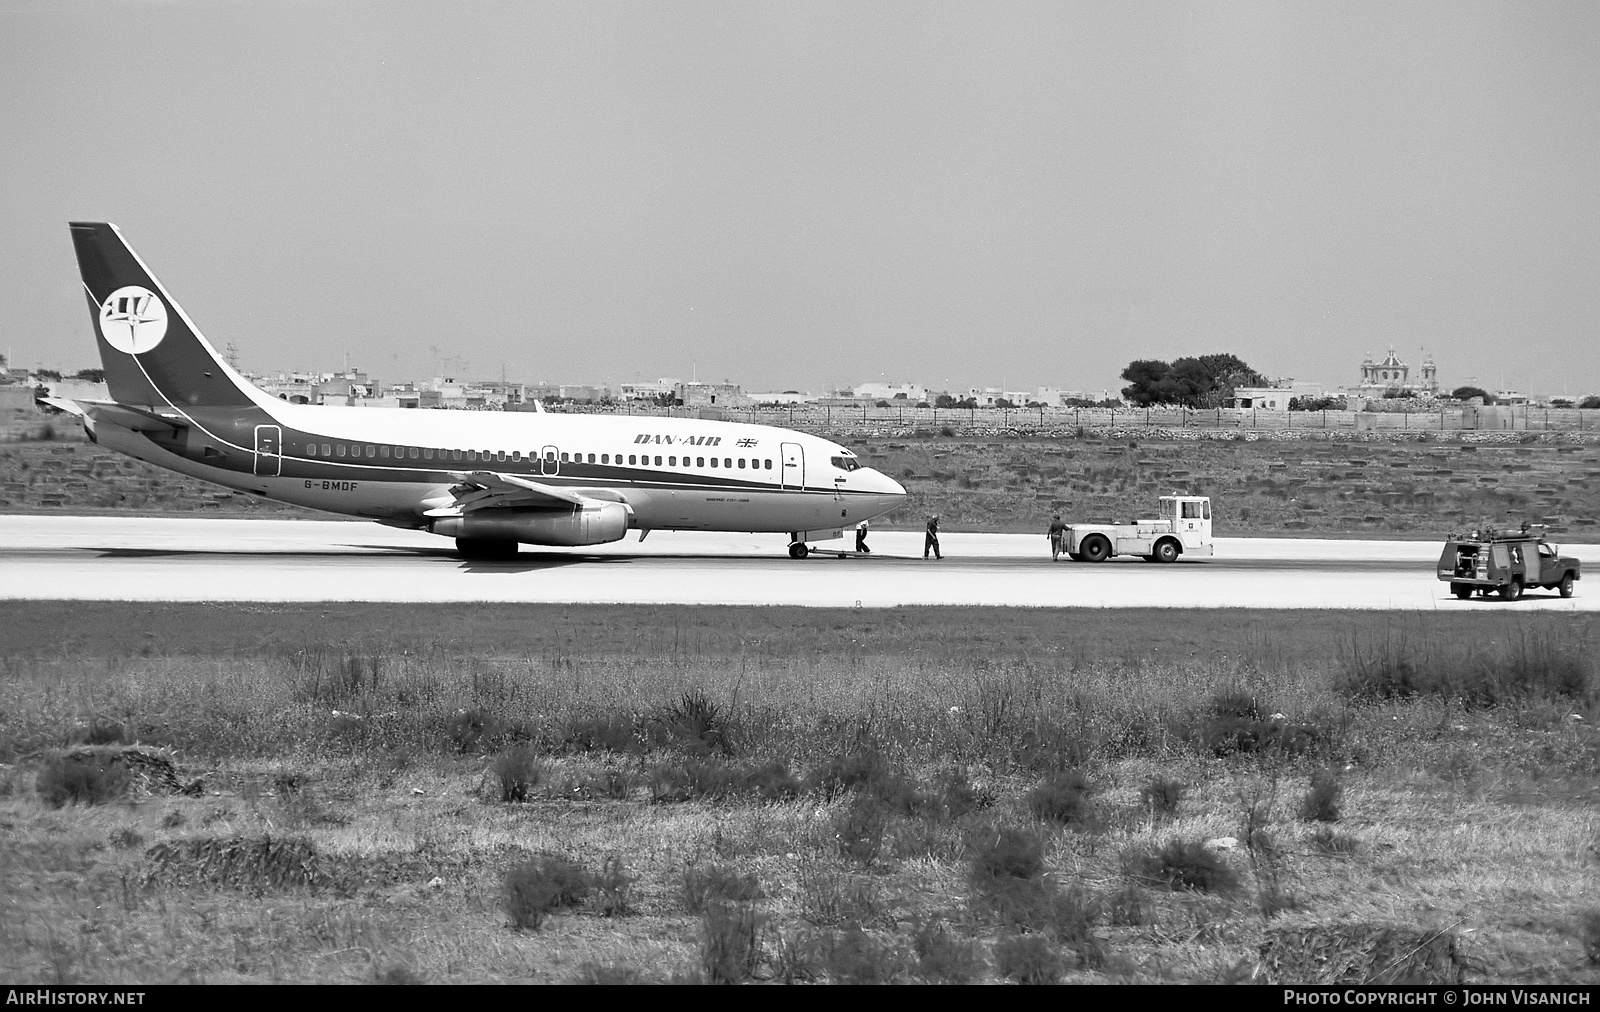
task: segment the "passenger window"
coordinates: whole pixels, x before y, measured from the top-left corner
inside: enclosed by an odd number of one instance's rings
[[[726,468],[732,468],[732,458],[723,458],[723,466]]]
[[[305,451],[305,455],[312,457],[316,456],[316,448],[315,444],[307,444]]]
[[[609,458],[609,454],[601,454],[601,464],[607,464],[610,462]]]
[[[463,451],[459,449],[454,449],[452,452],[452,456],[453,460],[458,461],[462,460],[463,455]]]
[[[346,446],[343,444],[337,444],[336,452],[338,457],[344,457],[346,454]]]
[[[403,459],[406,455],[404,447],[396,446],[394,449],[394,455],[396,459]]]
[[[705,458],[701,457],[702,458],[696,458],[696,467],[705,467]]]
[[[668,456],[668,465],[672,467],[677,467],[677,460],[676,456]]]
[[[636,464],[636,455],[630,454],[628,457],[628,463],[631,465]]]
[[[506,451],[502,450],[497,452],[497,460],[501,462],[505,461],[507,456]]]
[[[324,458],[332,455],[332,448],[330,444],[322,444],[321,449],[321,454]]]
[[[416,447],[410,447],[408,450],[408,456],[412,459],[418,459],[420,455],[420,450]]]
[[[772,462],[769,458],[764,461],[764,468],[768,470],[772,469]]]
[[[521,450],[514,450],[511,454],[511,458],[513,462],[520,462],[522,458]]]
[[[380,453],[381,457],[385,458],[389,458],[389,448],[386,444],[385,446],[380,447]]]
[[[423,448],[423,458],[427,460],[432,460],[434,457],[434,448]]]
[[[710,467],[715,469],[718,465],[718,459],[714,457],[710,459]]]
[[[592,453],[587,455],[587,462],[591,464],[596,463],[596,455]]]
[[[658,467],[662,465],[662,457],[658,455],[654,459],[654,464]]]
[[[746,458],[738,458],[737,464],[740,469],[744,469],[746,466]]]

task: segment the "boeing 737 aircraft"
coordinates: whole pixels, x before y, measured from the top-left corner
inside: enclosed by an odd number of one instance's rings
[[[228,488],[300,505],[450,537],[464,557],[500,557],[517,553],[518,545],[583,546],[618,541],[629,530],[685,530],[787,533],[792,557],[805,557],[809,541],[837,537],[840,529],[895,509],[906,493],[896,481],[860,463],[851,451],[825,439],[769,426],[657,417],[385,409],[290,404],[262,392],[227,364],[110,223],[70,223],[111,401],[46,400],[81,417],[91,440],[127,455]]]

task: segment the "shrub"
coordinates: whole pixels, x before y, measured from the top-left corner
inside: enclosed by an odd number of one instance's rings
[[[124,725],[120,722],[103,714],[97,714],[81,731],[82,742],[90,745],[121,744],[126,742],[126,733]]]
[[[943,921],[938,918],[917,925],[913,938],[913,945],[917,960],[917,975],[923,979],[954,984],[967,983],[983,974],[987,966],[980,944],[973,939],[959,937],[949,930]]]
[[[991,806],[994,801],[993,796],[980,790],[973,784],[965,771],[958,767],[948,767],[939,771],[934,780],[934,795],[933,802],[944,816],[953,819],[959,819],[973,812]]]
[[[1343,793],[1343,788],[1332,768],[1322,768],[1313,773],[1308,790],[1302,801],[1300,812],[1301,818],[1306,821],[1334,822],[1339,820]]]
[[[872,865],[881,851],[889,818],[886,806],[872,794],[861,794],[833,815],[833,826],[839,854],[864,866]]]
[[[1206,848],[1202,842],[1172,839],[1158,852],[1146,856],[1142,863],[1142,876],[1175,891],[1226,892],[1238,886],[1238,877],[1216,853]]]
[[[583,985],[639,985],[653,983],[642,971],[632,967],[592,962],[586,962],[581,965],[568,983]]]
[[[821,926],[866,923],[879,915],[881,907],[878,891],[871,877],[855,877],[823,858],[811,855],[802,855],[797,866],[797,894],[802,918],[814,925]]]
[[[599,750],[623,753],[638,752],[642,745],[631,717],[621,714],[607,714],[574,718],[568,722],[563,739],[563,744],[568,750],[582,752]]]
[[[836,756],[810,772],[807,779],[812,790],[830,798],[884,779],[888,774],[888,764],[876,749],[866,748],[850,753]]]
[[[1039,935],[1019,935],[1003,939],[995,945],[994,951],[997,968],[1001,975],[1024,984],[1050,984],[1059,979],[1062,967],[1060,955],[1047,939]]]
[[[68,803],[89,805],[109,802],[125,794],[129,786],[129,774],[124,766],[114,762],[107,756],[86,755],[56,756],[48,757],[37,778],[36,790],[50,806],[60,808]]]
[[[1034,879],[1044,873],[1043,841],[1033,833],[1015,828],[1005,827],[982,834],[973,844],[971,878],[979,888],[1009,879]]]
[[[1331,827],[1325,826],[1318,828],[1312,835],[1312,843],[1321,853],[1333,855],[1346,855],[1355,853],[1359,848],[1359,840],[1351,835],[1339,833]]]
[[[727,709],[712,700],[698,688],[682,694],[679,700],[665,706],[658,719],[671,740],[683,747],[690,755],[703,756],[718,753],[729,756],[733,755],[735,746],[735,729]]]
[[[1036,818],[1065,824],[1083,822],[1091,811],[1087,797],[1089,782],[1081,773],[1069,771],[1054,775],[1038,785],[1029,792],[1026,799],[1029,808]]]
[[[599,895],[599,903],[602,914],[608,917],[623,917],[633,912],[627,902],[629,893],[634,879],[626,870],[620,858],[615,855],[607,856],[600,873],[593,879],[593,884]]]
[[[518,803],[527,801],[530,794],[542,779],[543,772],[530,745],[514,746],[500,753],[494,761],[494,772],[500,786],[501,802]]]
[[[741,874],[729,867],[718,864],[703,866],[696,864],[685,868],[682,881],[685,905],[692,914],[702,912],[714,903],[743,902],[753,901],[762,895],[758,877],[753,873]]]
[[[632,779],[626,772],[617,770],[608,770],[588,776],[583,783],[584,789],[593,795],[614,800],[620,800],[626,798],[632,785]]]
[[[1581,913],[1579,931],[1587,960],[1592,965],[1600,965],[1600,908],[1591,908]]]
[[[1338,689],[1348,697],[1366,700],[1430,696],[1459,701],[1467,707],[1493,707],[1531,698],[1589,699],[1595,691],[1594,664],[1582,634],[1574,634],[1570,625],[1530,621],[1513,637],[1486,642],[1477,639],[1445,645],[1388,633],[1363,640],[1353,638],[1340,646]]]
[[[907,970],[907,961],[903,952],[890,942],[877,939],[866,933],[860,926],[852,926],[827,940],[822,955],[822,963],[829,976],[838,983],[858,985],[888,984]]]
[[[803,786],[799,778],[790,773],[786,765],[777,759],[749,768],[741,777],[741,786],[743,790],[757,795],[764,800],[775,801],[794,797],[799,794]]]
[[[591,877],[578,866],[562,857],[547,855],[533,858],[509,870],[503,878],[503,902],[515,930],[529,928],[538,930],[548,912],[579,905],[592,888]]]
[[[1118,890],[1105,898],[1104,908],[1110,924],[1117,926],[1137,926],[1145,924],[1149,917],[1149,910],[1144,891],[1135,883],[1130,881],[1125,883]]]
[[[123,849],[129,849],[141,846],[146,842],[143,834],[133,827],[122,827],[109,834],[109,841],[113,846]]]
[[[491,740],[504,733],[505,723],[486,711],[475,708],[458,710],[446,720],[446,735],[462,754],[488,745]]]
[[[759,937],[761,918],[748,902],[714,902],[705,907],[701,915],[702,936],[700,954],[701,967],[710,983],[738,983],[751,978],[761,959],[761,949]]]
[[[1169,779],[1153,778],[1141,788],[1140,797],[1145,807],[1154,814],[1169,816],[1176,815],[1186,788],[1181,782]]]

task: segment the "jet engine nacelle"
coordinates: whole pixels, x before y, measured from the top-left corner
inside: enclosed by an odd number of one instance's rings
[[[629,528],[630,510],[624,504],[612,502],[594,502],[569,512],[549,511],[525,511],[489,508],[435,521],[430,529],[434,534],[461,539],[493,541],[507,541],[546,546],[581,546],[601,544],[621,540]]]

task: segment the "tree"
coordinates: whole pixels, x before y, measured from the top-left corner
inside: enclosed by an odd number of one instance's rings
[[[1582,399],[1577,406],[1581,409],[1600,409],[1600,395],[1590,395]]]
[[[1015,408],[1016,406],[1013,402],[1005,398],[997,398],[994,404],[995,407],[1004,408]]]
[[[1473,386],[1461,386],[1451,391],[1451,397],[1457,400],[1465,401],[1475,397],[1482,399],[1483,404],[1490,405],[1495,403],[1494,396],[1481,388]]]
[[[1229,354],[1214,354],[1197,357],[1181,357],[1170,364],[1159,360],[1135,360],[1120,375],[1131,384],[1122,390],[1123,396],[1136,405],[1175,404],[1197,408],[1216,407],[1233,396],[1236,386],[1263,386],[1267,381],[1236,356]]]
[[[105,378],[104,370],[99,368],[82,369],[73,375],[73,379],[96,383],[104,382]]]
[[[957,402],[955,398],[947,393],[942,393],[937,395],[935,400],[934,407],[939,408],[952,408],[957,406]]]

